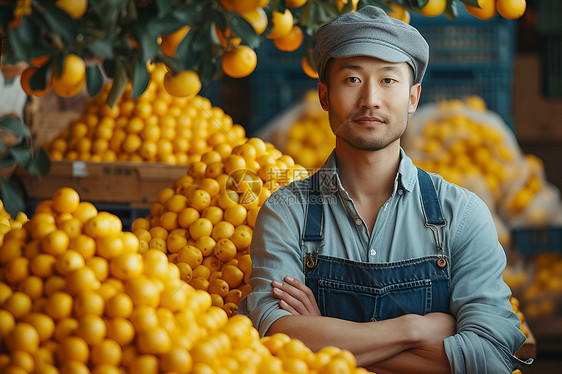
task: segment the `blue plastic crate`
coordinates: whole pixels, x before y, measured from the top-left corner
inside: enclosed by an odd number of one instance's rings
[[[544,228],[517,228],[512,230],[513,245],[522,255],[531,255],[540,253],[557,252],[562,253],[562,227],[546,227]]]

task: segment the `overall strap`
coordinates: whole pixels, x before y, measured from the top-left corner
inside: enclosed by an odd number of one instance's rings
[[[323,221],[322,200],[319,182],[318,171],[310,177],[308,190],[307,201],[305,227],[302,239],[303,242],[310,241],[323,241]]]
[[[319,182],[318,171],[309,178],[309,183],[306,204],[305,228],[301,240],[301,246],[305,246],[305,242],[315,242],[316,250],[312,253],[307,250],[305,254],[304,263],[308,269],[314,269],[318,263],[319,249],[324,245],[323,228],[323,220],[322,197]]]
[[[447,264],[443,254],[442,241],[442,234],[441,230],[446,224],[434,185],[429,174],[425,171],[419,168],[418,169],[418,179],[420,188],[421,196],[420,198],[425,220],[425,226],[429,228],[432,231],[436,245],[436,247],[440,252],[441,256],[437,263],[438,267],[444,268]]]

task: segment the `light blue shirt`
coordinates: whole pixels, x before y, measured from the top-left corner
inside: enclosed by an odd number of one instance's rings
[[[506,264],[506,256],[499,242],[492,217],[486,205],[474,193],[446,181],[436,174],[430,174],[436,189],[446,223],[443,232],[443,247],[449,259],[450,285],[450,312],[457,320],[457,333],[443,341],[447,356],[455,373],[510,373],[519,362],[513,355],[525,340],[525,336],[519,329],[520,322],[509,301],[511,291],[501,277]],[[385,263],[438,254],[432,232],[424,224],[416,167],[401,149],[401,160],[392,195],[380,209],[371,235],[351,199],[342,186],[337,171],[334,151],[323,166],[320,181],[324,202],[323,207],[325,246],[320,250],[323,255],[370,263]],[[263,337],[273,322],[290,313],[281,309],[276,298],[272,296],[271,282],[290,275],[304,283],[304,251],[300,243],[305,221],[305,205],[307,181],[302,179],[276,191],[262,206],[256,222],[250,249],[253,265],[250,281],[252,292],[241,301],[238,312],[250,317]]]

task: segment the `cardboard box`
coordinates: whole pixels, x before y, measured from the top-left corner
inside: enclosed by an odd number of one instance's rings
[[[31,119],[31,124],[30,129],[32,136],[34,146],[41,146],[45,143],[54,139],[64,130],[68,127],[71,122],[79,118],[80,114],[79,112],[69,111],[37,111],[32,114]]]
[[[171,186],[179,178],[187,173],[187,167],[183,165],[169,165],[157,163],[115,162],[108,163],[102,162],[66,161],[52,161],[51,170],[48,175],[40,179],[21,169],[17,171],[21,179],[28,198],[40,200],[51,199],[55,191],[62,187],[72,187],[80,194],[81,200],[98,202],[127,203],[137,207],[148,207],[157,200],[160,192],[163,188]]]
[[[541,84],[540,60],[538,55],[534,54],[517,55],[514,62],[513,99],[513,107],[516,137],[522,142],[540,142],[549,143],[562,141],[562,99],[547,99],[542,95]]]

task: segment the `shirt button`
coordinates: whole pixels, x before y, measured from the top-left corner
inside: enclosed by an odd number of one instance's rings
[[[362,224],[362,219],[360,218],[356,218],[355,221],[356,225],[358,225],[358,226]]]
[[[370,254],[373,256],[376,255],[376,251],[374,248],[370,250]]]
[[[403,190],[401,189],[398,190],[398,195],[402,195],[403,194]]]

